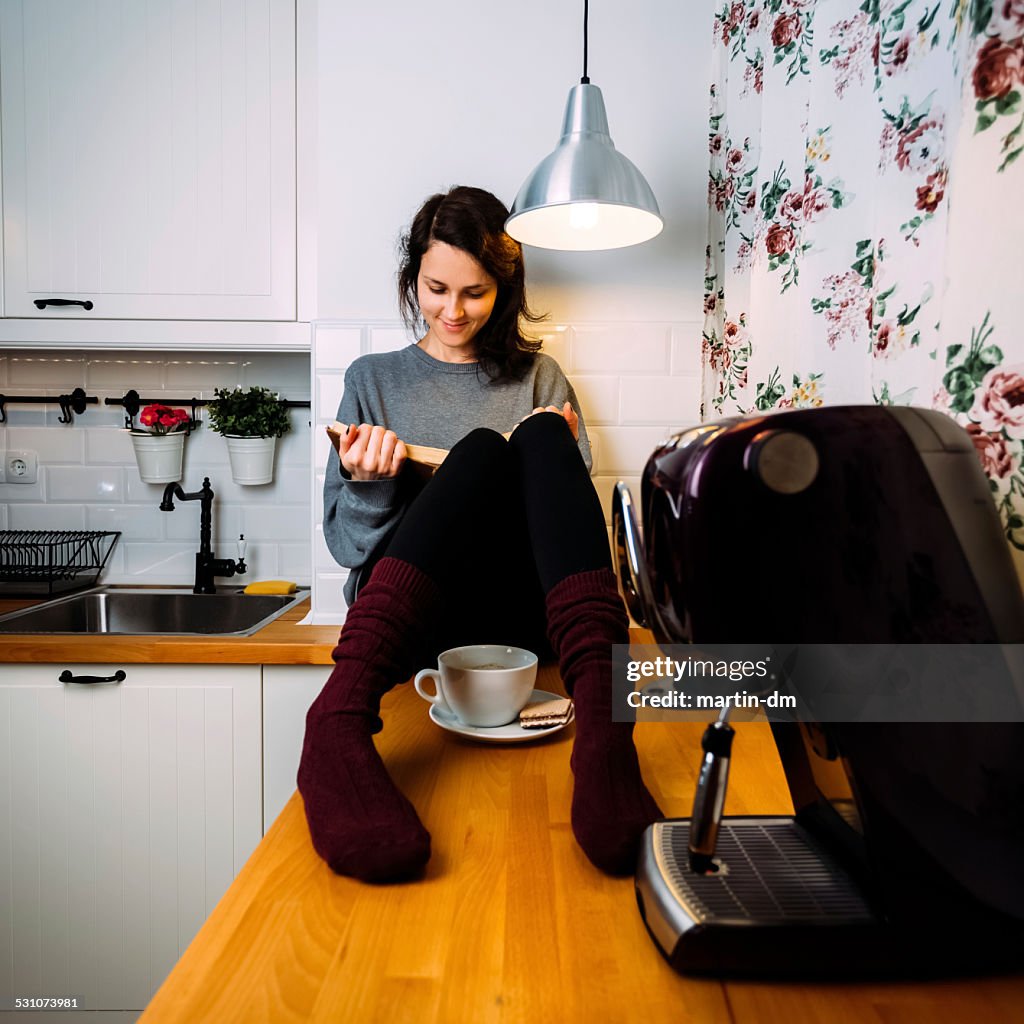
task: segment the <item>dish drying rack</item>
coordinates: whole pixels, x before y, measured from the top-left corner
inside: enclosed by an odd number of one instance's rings
[[[0,590],[4,595],[21,596],[52,595],[94,586],[122,531],[51,530],[47,531],[15,530],[0,530]]]

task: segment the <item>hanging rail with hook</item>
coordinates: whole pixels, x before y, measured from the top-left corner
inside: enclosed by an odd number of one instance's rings
[[[198,408],[206,406],[212,400],[192,398],[188,399],[172,398],[165,396],[146,398],[141,397],[133,388],[120,398],[106,397],[103,404],[114,406],[122,406],[125,411],[125,427],[133,430],[135,417],[143,406],[154,404],[192,406],[188,433],[198,424]],[[310,400],[282,400],[281,404],[288,408],[311,408]]]
[[[61,411],[58,421],[63,424],[69,424],[73,422],[74,414],[81,414],[85,412],[88,405],[98,404],[99,400],[96,396],[87,396],[83,388],[76,388],[72,393],[58,396],[15,396],[0,394],[0,424],[7,422],[6,404],[59,404]]]
[[[89,405],[97,405],[101,400],[96,396],[89,396],[80,386],[69,393],[56,396],[37,395],[23,396],[0,394],[0,425],[8,422],[6,406],[10,404],[59,404],[61,411],[57,421],[63,424],[73,424],[75,414],[82,415]],[[122,406],[125,411],[125,428],[134,429],[134,420],[143,406],[153,404],[179,404],[191,406],[190,431],[198,424],[198,408],[208,405],[210,400],[193,398],[187,399],[169,398],[165,396],[142,398],[133,388],[120,398],[104,397],[104,404],[110,406]],[[289,408],[311,408],[310,400],[282,400],[281,404]]]

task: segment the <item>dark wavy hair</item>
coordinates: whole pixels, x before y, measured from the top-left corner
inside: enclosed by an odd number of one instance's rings
[[[408,232],[401,238],[401,262],[398,276],[399,298],[402,316],[410,330],[421,332],[426,329],[417,298],[417,287],[422,257],[432,243],[443,242],[472,256],[497,281],[497,295],[491,316],[475,338],[479,363],[492,382],[523,378],[541,347],[541,341],[527,338],[522,331],[522,322],[537,323],[545,318],[529,310],[525,294],[525,269],[521,245],[507,234],[503,228],[509,212],[502,202],[489,192],[475,187],[455,186],[446,193],[438,193],[427,199],[415,216]]]

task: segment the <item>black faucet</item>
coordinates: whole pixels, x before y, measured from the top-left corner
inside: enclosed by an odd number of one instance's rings
[[[211,548],[212,522],[212,505],[214,494],[207,476],[200,490],[192,493],[185,493],[179,483],[169,483],[165,488],[162,501],[159,507],[161,511],[173,511],[175,507],[172,500],[175,496],[182,501],[197,500],[201,501],[200,549],[196,554],[196,568],[193,592],[197,594],[214,594],[216,590],[214,580],[216,576],[230,576],[246,573],[247,567],[242,556],[237,560],[216,558]]]

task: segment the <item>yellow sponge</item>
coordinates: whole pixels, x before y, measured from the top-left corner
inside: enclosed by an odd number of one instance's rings
[[[245,587],[244,593],[252,595],[288,595],[296,592],[297,586],[294,582],[281,580],[267,580],[251,583]]]

